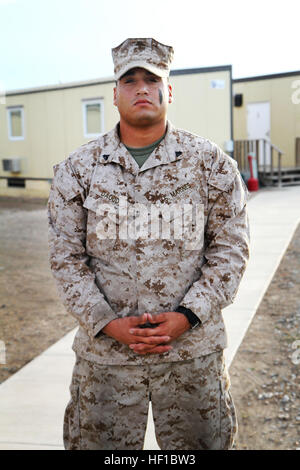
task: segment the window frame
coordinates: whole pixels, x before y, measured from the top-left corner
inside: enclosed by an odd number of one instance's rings
[[[7,112],[8,132],[8,137],[10,141],[17,141],[24,140],[25,138],[25,124],[24,113],[24,109],[23,105],[13,105],[15,106],[11,106],[7,107]],[[20,136],[13,136],[12,133],[12,124],[11,115],[12,111],[17,111],[15,110],[21,111],[21,121],[22,135]]]
[[[102,98],[95,98],[93,99],[84,99],[82,100],[83,122],[83,134],[85,138],[92,138],[97,137],[102,134],[103,134],[104,130],[104,99]],[[100,104],[100,129],[99,133],[88,133],[87,124],[87,105],[91,105],[92,104]]]

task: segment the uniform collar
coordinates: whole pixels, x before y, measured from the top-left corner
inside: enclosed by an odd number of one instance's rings
[[[146,170],[181,159],[183,155],[182,145],[178,141],[178,133],[169,120],[167,122],[167,131],[164,138],[147,159],[141,168],[140,168],[135,160],[120,140],[119,135],[119,123],[109,132],[103,136],[99,137],[104,140],[100,156],[100,162],[105,164],[112,162],[116,163],[124,167],[128,171],[135,175]]]

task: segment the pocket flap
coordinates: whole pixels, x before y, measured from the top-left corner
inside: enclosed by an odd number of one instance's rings
[[[103,199],[102,201],[100,197],[96,198],[90,195],[88,195],[84,202],[83,207],[84,207],[95,212],[97,212],[97,208],[98,209],[100,204],[103,203]]]
[[[108,217],[113,223],[117,223],[117,217],[119,213],[119,208],[118,204],[113,203],[104,199],[96,193],[90,192],[83,205],[87,209],[92,211],[100,217]],[[119,216],[119,223],[127,217],[126,215]]]
[[[208,184],[222,191],[227,191],[231,185],[235,177],[238,172],[237,162],[230,157],[226,156],[224,160],[218,164],[217,168],[214,168],[208,180]]]

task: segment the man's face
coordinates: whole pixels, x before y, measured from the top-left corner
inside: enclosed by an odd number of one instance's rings
[[[168,104],[172,102],[172,87],[168,84],[167,80],[153,74],[142,68],[135,68],[130,70],[119,79],[114,90],[114,105],[118,107],[120,118],[132,126],[137,127],[145,127],[153,125],[165,119],[167,112]]]

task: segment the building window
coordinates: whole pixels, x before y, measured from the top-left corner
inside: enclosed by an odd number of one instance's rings
[[[103,133],[104,129],[104,118],[103,99],[95,99],[91,100],[83,100],[83,119],[84,133],[84,137],[94,137],[99,136],[99,134]]]
[[[24,138],[24,110],[22,106],[13,106],[15,107],[11,107],[7,108],[8,126],[8,135],[10,140],[23,140]]]

